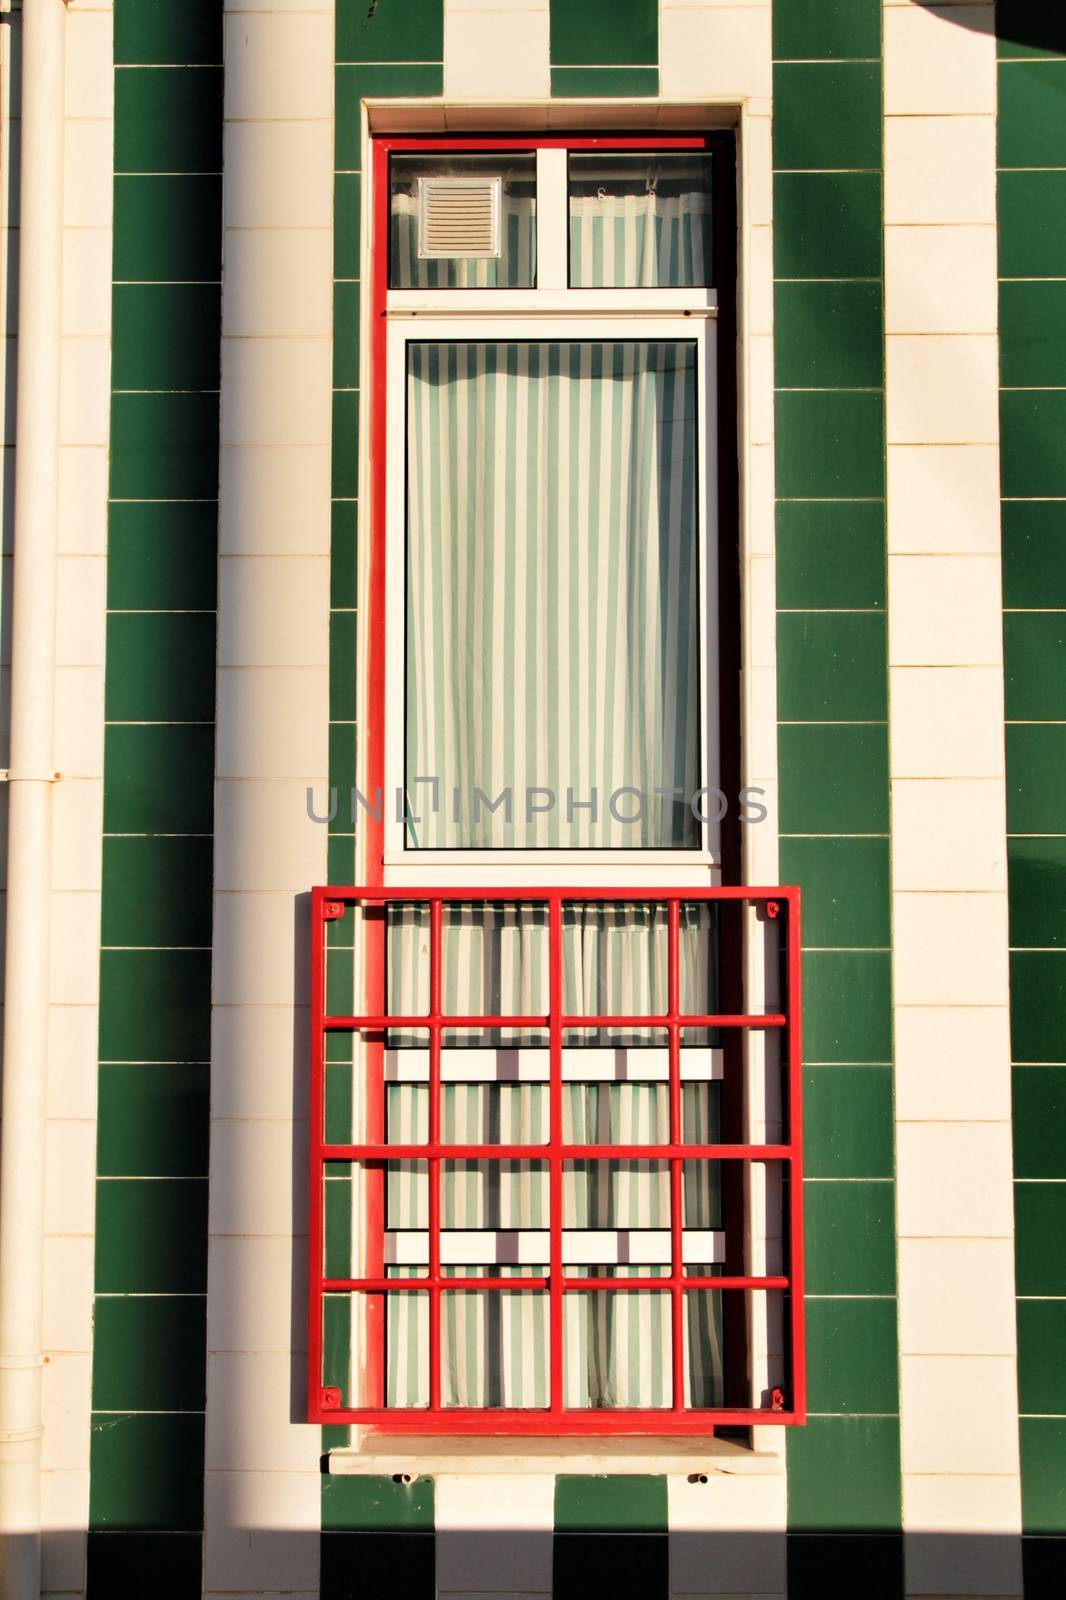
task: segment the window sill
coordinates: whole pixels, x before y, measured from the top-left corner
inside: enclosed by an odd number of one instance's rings
[[[365,1431],[358,1445],[330,1450],[327,1460],[330,1475],[430,1476],[443,1475],[568,1474],[589,1475],[783,1475],[785,1457],[768,1449],[751,1448],[726,1439],[639,1438],[606,1440],[498,1437],[481,1440],[423,1436],[393,1436]]]

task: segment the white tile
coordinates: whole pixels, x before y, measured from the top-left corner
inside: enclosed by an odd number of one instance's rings
[[[103,445],[107,443],[110,399],[110,342],[104,338],[64,338],[61,344],[60,414],[60,445]]]
[[[449,30],[454,20],[469,12],[510,12],[532,14],[549,12],[551,0],[444,0],[445,36],[445,44],[446,52],[451,46]]]
[[[100,913],[101,904],[99,891],[60,891],[52,894],[51,954],[50,965],[50,1000],[53,1005],[92,1005],[97,1002],[99,989]]]
[[[59,451],[58,544],[59,554],[107,554],[107,450],[102,447],[61,447]]]
[[[998,347],[994,335],[933,336],[891,335],[886,342],[887,444],[997,444],[999,436],[998,401]]]
[[[773,341],[769,335],[752,335],[747,342],[746,382],[747,390],[747,426],[750,442],[754,445],[770,445],[774,439],[774,388]]]
[[[322,445],[330,443],[332,422],[332,346],[328,339],[227,339],[222,340],[222,383],[221,430],[223,447],[233,444]]]
[[[111,118],[113,114],[113,95],[112,18],[110,10],[85,11],[75,8],[66,17],[64,111],[67,118]]]
[[[50,1120],[46,1132],[46,1171],[45,1230],[47,1235],[92,1236],[94,1227],[93,1199],[95,1186],[96,1125],[92,1121]]]
[[[208,1356],[206,1447],[207,1472],[253,1470],[258,1474],[273,1473],[314,1475],[316,1491],[320,1492],[319,1462],[321,1449],[321,1429],[294,1420],[305,1407],[305,1384],[300,1362],[280,1353],[217,1353]]]
[[[310,784],[324,781],[327,768],[327,738],[328,674],[323,668],[220,669],[218,677],[217,777],[294,777]]]
[[[64,130],[64,174],[63,223],[65,227],[110,228],[112,215],[113,171],[113,128],[110,121],[67,119]]]
[[[333,228],[333,128],[332,119],[313,122],[226,123],[224,130],[224,171],[223,211],[225,228]]]
[[[741,147],[739,159],[742,169],[742,202],[746,224],[753,226],[771,224],[773,216],[773,167],[771,122],[768,115],[744,115],[741,130]]]
[[[438,1593],[468,1594],[475,1589],[530,1592],[550,1594],[554,1516],[554,1479],[550,1474],[516,1475],[494,1479],[491,1496],[486,1495],[484,1482],[475,1477],[442,1475],[435,1479],[435,1515]]]
[[[102,860],[103,783],[101,779],[66,778],[53,787],[53,835],[52,884],[54,889],[72,891],[99,890],[101,885]]]
[[[269,1121],[214,1121],[211,1128],[212,1152],[208,1230],[213,1234],[281,1237],[291,1241],[293,1233],[301,1234],[306,1226],[306,1125]]]
[[[79,1237],[63,1236],[44,1238],[44,1271],[43,1343],[48,1353],[84,1353],[92,1350],[94,1238],[87,1234]]]
[[[911,1474],[904,1479],[904,1524],[914,1532],[941,1532],[947,1534],[987,1533],[997,1535],[1017,1533],[1019,1527],[1020,1509],[1018,1478],[1014,1474],[951,1476]],[[1011,1592],[1011,1585],[1007,1585],[1002,1592]]]
[[[220,549],[223,554],[330,554],[330,445],[324,444],[307,447],[228,446],[222,453],[220,472]]]
[[[306,985],[305,962],[301,959],[299,976],[294,971],[297,947],[297,931],[294,925],[298,912],[289,893],[235,893],[215,893],[212,987],[213,1002],[222,1005],[267,1005],[288,1000],[295,990],[303,999]],[[302,957],[306,948],[305,918],[299,918],[299,949]]]
[[[298,780],[221,780],[216,787],[214,880],[216,890],[285,890],[302,893],[313,883],[324,881],[328,826],[311,820],[307,813],[307,786]]]
[[[1008,1123],[897,1123],[897,1210],[899,1239],[913,1238],[1011,1240],[1013,1229],[1013,1200],[1011,1130]]]
[[[888,115],[994,113],[996,105],[996,48],[994,12],[989,5],[915,6],[886,9],[884,21],[884,64],[885,110]]]
[[[82,666],[103,667],[105,658],[106,592],[106,558],[102,556],[67,556],[59,557],[56,569],[56,641],[58,665],[66,667]]]
[[[41,1464],[44,1471],[87,1469],[89,1457],[91,1401],[91,1355],[87,1353],[55,1355],[48,1357],[42,1372],[42,1410],[43,1432],[41,1447]]]
[[[1005,1004],[998,1007],[897,1007],[895,1012],[896,1114],[898,1121],[957,1120],[961,1115],[972,1120],[1001,1121],[1010,1119],[1010,1060],[1009,1007]]]
[[[696,10],[691,8],[663,9],[660,18],[660,92],[665,98],[691,95],[699,100],[710,99],[768,97],[772,91],[772,67],[770,8],[733,5]]]
[[[995,121],[993,117],[949,116],[891,117],[885,119],[885,224],[995,224],[996,214]]]
[[[889,666],[999,666],[1002,660],[1001,579],[999,559],[993,556],[921,556],[897,555],[889,556]]]
[[[550,94],[549,53],[549,18],[547,8],[528,9],[492,7],[483,11],[463,10],[447,15],[445,27],[444,89],[446,96],[470,100],[519,98],[542,99]]]
[[[49,1010],[47,1109],[49,1118],[94,1119],[96,1114],[98,1051],[98,1010],[95,1005],[75,1006],[53,1006]]]
[[[1000,504],[999,451],[995,445],[895,445],[888,448],[888,549],[890,554],[1000,554]]]
[[[227,12],[239,12],[243,11],[292,13],[297,12],[324,12],[333,15],[333,0],[225,0],[225,8]]]
[[[1003,1357],[942,1357],[908,1356],[901,1358],[901,1423],[903,1473],[1010,1474],[1018,1469],[1017,1393],[1014,1361]]]
[[[259,1118],[288,1120],[307,1116],[307,1091],[309,1016],[307,1007],[276,1004],[258,1006],[242,1005],[233,1006],[216,1004],[212,1007],[212,1055],[211,1106],[215,1118]]]
[[[713,1475],[707,1484],[692,1483],[685,1477],[668,1477],[669,1579],[671,1595],[729,1595],[739,1593],[784,1594],[786,1586],[786,1480],[784,1475]]]
[[[84,1591],[89,1501],[89,1473],[87,1465],[79,1469],[41,1472],[42,1557],[41,1562],[41,1595],[64,1592],[81,1595]]]
[[[205,1478],[204,1590],[239,1591],[260,1595],[276,1592],[304,1591],[317,1588],[319,1555],[317,1532],[321,1509],[321,1483],[318,1475],[309,1471],[208,1471]]]
[[[886,333],[893,334],[996,333],[998,325],[997,284],[997,232],[994,227],[898,226],[885,229],[885,303]]]
[[[327,13],[273,14],[262,12],[225,17],[225,53],[226,71],[225,116],[228,121],[252,119],[287,120],[316,119],[329,114],[333,103],[333,21]]]
[[[894,776],[948,778],[1002,776],[1004,769],[1003,704],[1002,669],[997,666],[981,667],[893,667],[890,671],[891,714],[890,723],[891,770]]]
[[[1013,1242],[1009,1239],[903,1238],[899,1241],[899,1346],[902,1354],[1016,1355]]]
[[[747,327],[750,334],[770,334],[773,330],[773,290],[772,229],[767,226],[749,227],[746,232],[747,254],[746,282],[747,292]]]
[[[221,1236],[209,1239],[209,1308],[207,1326],[208,1348],[212,1351],[253,1351],[298,1352],[306,1345],[306,1274],[300,1249],[301,1269],[294,1284],[292,1240],[283,1236],[253,1238]]]
[[[905,893],[894,894],[895,1001],[897,1005],[970,1005],[994,1007],[1006,1003],[1008,993],[1006,896],[994,894]]]
[[[893,887],[897,890],[1006,890],[1006,824],[1004,787],[999,779],[960,779],[956,780],[892,779],[892,859]]]
[[[1020,1478],[1015,1474],[989,1475],[905,1474],[902,1483],[908,1593],[913,1595],[1022,1596]]]
[[[219,663],[225,667],[327,666],[329,657],[329,559],[325,556],[298,556],[240,557],[222,556],[219,565]]]
[[[109,336],[111,321],[111,288],[112,236],[109,228],[68,228],[63,230],[62,315],[62,331],[65,336]]]
[[[229,337],[330,337],[331,331],[332,259],[332,232],[325,228],[232,229],[227,237],[222,317],[223,333]]]

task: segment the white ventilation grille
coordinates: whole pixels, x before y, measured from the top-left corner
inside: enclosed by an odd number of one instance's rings
[[[501,255],[500,234],[501,177],[444,177],[418,178],[418,254],[420,258],[497,258]]]

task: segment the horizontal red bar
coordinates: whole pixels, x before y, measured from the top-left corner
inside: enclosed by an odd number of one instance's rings
[[[380,903],[455,902],[474,904],[484,902],[506,902],[547,905],[556,902],[567,905],[585,902],[622,902],[646,906],[721,901],[792,903],[798,892],[794,887],[738,886],[734,885],[681,887],[648,891],[637,888],[615,889],[581,886],[487,888],[479,886],[455,887],[411,887],[394,886],[316,886],[311,893],[327,901]]]
[[[500,1435],[645,1435],[711,1435],[716,1427],[787,1424],[803,1420],[797,1412],[756,1408],[723,1410],[566,1410],[559,1413],[543,1410],[399,1409],[340,1409],[331,1411],[313,1407],[310,1422],[325,1424],[371,1424],[385,1434],[485,1435],[497,1440]]]
[[[548,1015],[509,1016],[505,1015],[440,1015],[433,1017],[426,1014],[381,1015],[358,1016],[328,1015],[322,1019],[326,1031],[379,1031],[391,1028],[420,1028],[426,1031],[460,1027],[470,1029],[539,1028],[547,1032],[550,1022]],[[561,1026],[566,1029],[620,1027],[663,1031],[670,1026],[712,1028],[780,1029],[786,1025],[787,1019],[784,1014],[765,1014],[591,1015],[562,1016]]]
[[[788,1277],[691,1277],[607,1278],[563,1278],[560,1285],[564,1291],[628,1291],[670,1290],[676,1287],[686,1291],[788,1290]],[[328,1279],[323,1282],[323,1291],[330,1292],[412,1293],[426,1292],[431,1289],[473,1291],[517,1290],[543,1291],[549,1289],[550,1279],[543,1277],[513,1278],[433,1278],[427,1277],[405,1279],[377,1278]]]
[[[702,136],[684,135],[674,136],[652,135],[646,137],[632,136],[623,138],[599,137],[577,134],[570,136],[554,133],[550,135],[532,135],[526,138],[509,136],[455,137],[433,134],[421,139],[411,136],[375,136],[375,141],[388,151],[461,151],[526,150],[563,147],[578,150],[621,150],[706,149],[708,140]]]
[[[760,1161],[791,1161],[794,1156],[793,1147],[786,1145],[742,1145],[720,1144],[694,1145],[592,1144],[509,1144],[487,1145],[470,1143],[438,1144],[397,1143],[384,1145],[376,1144],[324,1145],[314,1153],[321,1161],[341,1160],[375,1162],[410,1160],[513,1160],[546,1161],[552,1157],[570,1160],[654,1160],[687,1159]]]

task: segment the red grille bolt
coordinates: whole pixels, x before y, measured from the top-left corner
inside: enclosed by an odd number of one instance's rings
[[[776,1412],[781,1412],[785,1410],[785,1398],[784,1391],[778,1387],[774,1387],[771,1392],[771,1411]]]
[[[779,914],[780,907],[778,902],[771,900],[766,903],[766,915],[768,919],[775,920]]]
[[[329,921],[341,919],[344,914],[344,906],[343,902],[337,901],[324,901],[322,907],[322,916],[324,921]]]
[[[341,1407],[341,1392],[339,1388],[331,1387],[320,1390],[320,1406],[322,1411],[338,1411]]]

